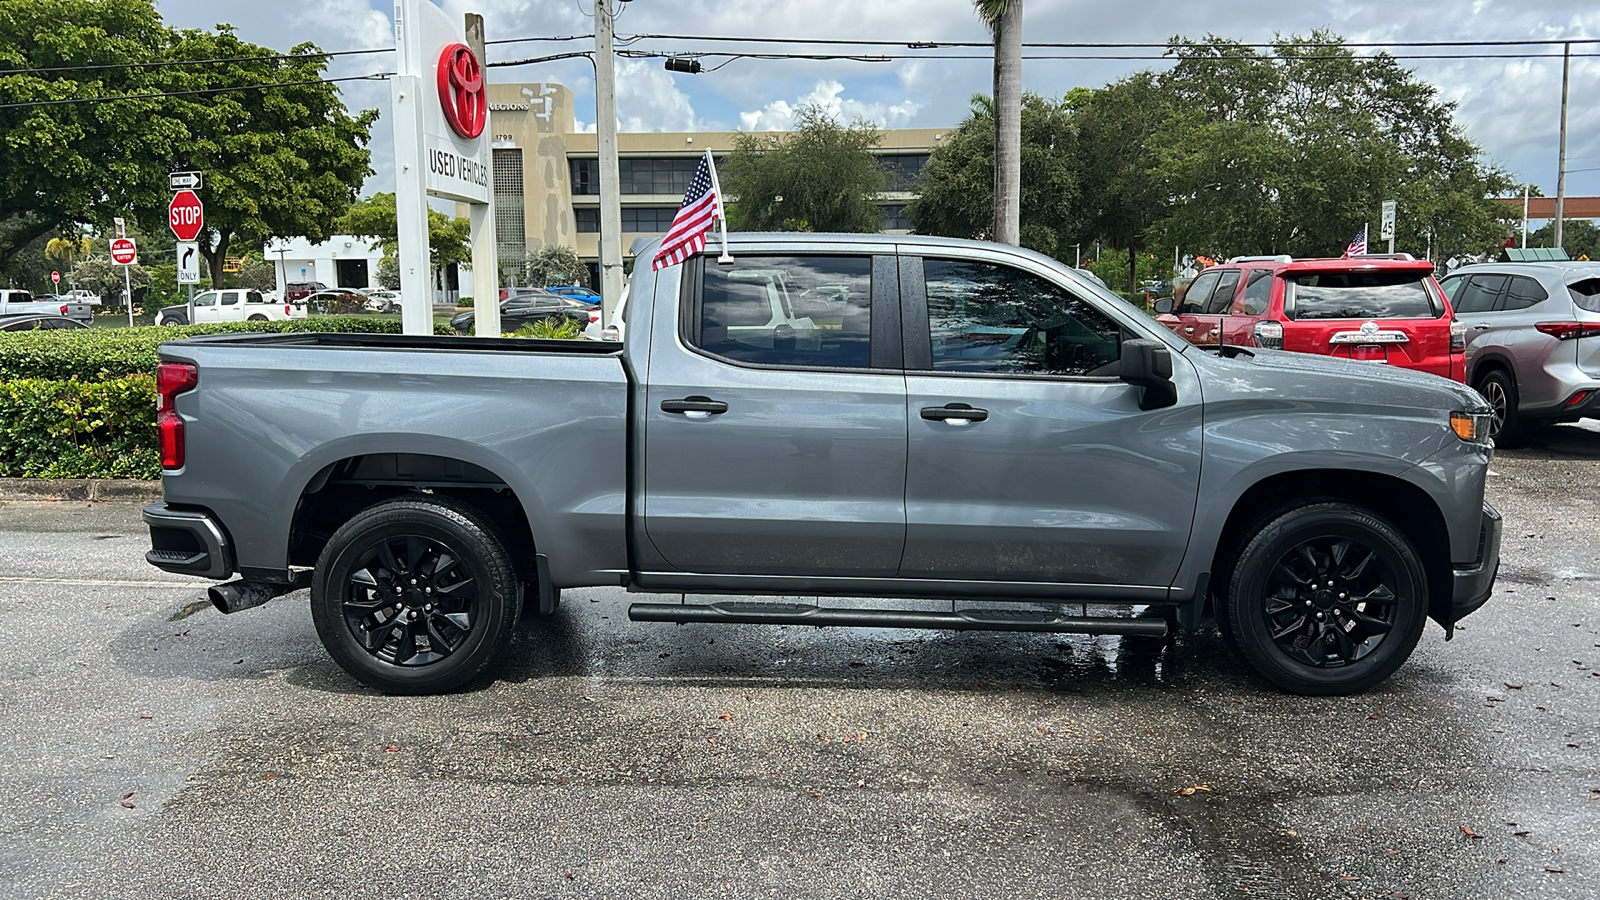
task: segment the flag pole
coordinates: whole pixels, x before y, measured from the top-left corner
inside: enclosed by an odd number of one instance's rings
[[[709,147],[706,151],[706,158],[712,184],[712,189],[717,198],[718,208],[718,220],[720,228],[722,250],[718,260],[718,264],[732,264],[736,260],[728,253],[726,222],[723,206],[725,198],[720,189],[714,161]]]

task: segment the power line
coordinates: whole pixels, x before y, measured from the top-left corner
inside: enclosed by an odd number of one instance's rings
[[[657,58],[680,57],[773,60],[850,61],[873,63],[927,59],[962,59],[991,60],[992,54],[936,53],[887,54],[813,53],[770,53],[700,50],[657,51],[653,50],[628,49],[616,51],[619,56],[631,58]],[[1220,54],[1188,58],[1194,61],[1270,60],[1283,61],[1337,61],[1370,60],[1376,57],[1333,54],[1282,55],[1269,57],[1241,54]],[[1181,61],[1168,54],[1024,54],[1022,60],[1131,61]],[[1384,58],[1396,60],[1474,59],[1561,59],[1563,54],[1488,53],[1474,54],[1441,53],[1437,54],[1386,54]],[[1600,56],[1600,52],[1570,54],[1575,58]]]
[[[1575,39],[1544,39],[1367,42],[1314,41],[1250,43],[1226,41],[1162,42],[1023,42],[1023,48],[1054,49],[1168,49],[1184,47],[1275,49],[1281,46],[1302,47],[1379,49],[1390,47],[1425,48],[1436,47],[1561,46],[1567,44],[1598,44],[1600,38],[1579,38]],[[790,38],[664,34],[646,33],[619,37],[617,41],[630,43],[640,40],[686,40],[739,43],[804,44],[854,46],[893,46],[911,49],[928,49],[994,46],[990,41],[905,41],[858,39]]]
[[[49,67],[0,69],[0,76],[49,74],[127,69],[145,69],[178,66],[219,64],[227,63],[299,60],[363,55],[376,53],[393,52],[394,47],[373,49],[338,51],[317,51],[298,53],[204,59],[181,59]]]
[[[90,103],[156,99],[225,93],[241,91],[260,90],[364,80],[385,80],[396,73],[389,72],[370,75],[256,84],[162,92],[100,96],[17,102],[0,104],[0,110],[16,108],[67,105]]]

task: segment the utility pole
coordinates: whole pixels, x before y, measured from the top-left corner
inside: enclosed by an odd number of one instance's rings
[[[1555,248],[1559,249],[1563,248],[1564,196],[1564,184],[1567,138],[1568,102],[1571,46],[1570,42],[1564,45],[1563,79],[1560,112],[1560,131],[1558,161],[1558,171],[1553,234]]]
[[[617,145],[617,120],[615,104],[614,27],[611,0],[594,0],[596,51],[596,93],[600,194],[600,259],[602,310],[601,325],[610,325],[623,288],[623,265],[620,243],[621,234],[620,211],[620,180]]]

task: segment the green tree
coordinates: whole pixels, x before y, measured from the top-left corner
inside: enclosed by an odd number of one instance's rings
[[[382,249],[386,255],[396,254],[398,250],[396,199],[394,193],[380,192],[352,204],[335,225],[337,233],[374,238],[373,249]],[[469,219],[454,217],[430,208],[428,212],[430,253],[430,264],[435,267],[465,263],[471,261]]]
[[[397,257],[391,254],[386,254],[381,259],[376,270],[376,278],[380,287],[389,290],[398,290],[400,286],[400,272]]]
[[[546,287],[554,285],[584,285],[588,283],[589,275],[588,269],[573,248],[557,245],[548,245],[527,255],[522,274],[526,284],[537,287]]]
[[[314,242],[326,239],[349,208],[369,171],[368,131],[378,115],[374,109],[349,116],[336,86],[323,81],[328,60],[311,43],[296,45],[285,60],[274,50],[239,40],[230,26],[222,25],[214,32],[191,30],[175,32],[164,55],[167,60],[236,59],[225,65],[172,66],[164,70],[171,91],[204,91],[246,85],[249,89],[175,97],[170,101],[188,133],[172,147],[171,165],[204,171],[205,230],[199,243],[211,266],[213,286],[222,287],[222,264],[235,237],[258,243],[274,237],[303,236]]]
[[[1563,235],[1564,248],[1572,259],[1586,257],[1590,260],[1600,260],[1600,229],[1594,221],[1581,219],[1568,219],[1564,222]],[[1552,220],[1539,229],[1529,232],[1527,244],[1530,247],[1554,247],[1554,221]]]
[[[112,262],[109,257],[91,256],[80,262],[75,271],[75,285],[91,291],[103,298],[119,298],[124,292],[124,267]],[[136,295],[151,284],[150,274],[141,264],[128,265],[127,279],[133,288]]]
[[[90,240],[80,234],[69,237],[50,238],[44,252],[46,259],[57,262],[70,271],[76,259],[87,254],[90,249]]]
[[[0,105],[0,175],[0,268],[37,237],[61,232],[70,222],[106,222],[121,209],[153,209],[165,200],[168,150],[187,137],[167,98],[140,96],[159,92],[167,78],[162,70],[123,64],[157,60],[165,50],[169,35],[150,0],[9,0],[0,6]],[[114,102],[58,102],[128,96]]]
[[[875,232],[882,228],[883,214],[875,199],[886,183],[886,173],[871,151],[881,144],[881,135],[871,124],[859,119],[844,127],[819,106],[807,105],[798,110],[795,131],[772,142],[773,134],[741,133],[723,167],[723,185],[728,193],[728,226],[740,230]]]
[[[1097,90],[1078,89],[1069,93],[1065,102],[1072,109],[1078,137],[1074,167],[1082,187],[1082,213],[1086,238],[1092,236],[1123,252],[1123,261],[1140,258],[1152,226],[1165,214],[1169,200],[1155,170],[1160,130],[1168,115],[1167,96],[1151,72],[1141,72]],[[1135,292],[1140,274],[1127,266],[1121,274],[1112,277],[1109,269],[1098,274],[1111,285],[1125,284],[1127,293]]]
[[[1023,157],[1021,64],[1022,60],[1021,27],[1023,0],[973,0],[976,10],[991,30],[994,42],[993,85],[994,108],[993,125],[993,213],[991,233],[995,241],[1016,245],[1022,241],[1021,226]]]
[[[240,271],[228,278],[235,286],[263,291],[276,289],[276,266],[272,261],[266,260],[261,252],[252,250],[246,253],[243,258],[243,265]]]
[[[1021,245],[1068,260],[1080,226],[1078,179],[1073,169],[1078,136],[1067,104],[1027,93],[1021,98],[1021,157],[1022,184],[1019,226]],[[922,173],[922,194],[908,205],[908,214],[916,232],[964,238],[992,238],[993,216],[994,105],[985,97],[975,94],[968,117],[932,151]]]

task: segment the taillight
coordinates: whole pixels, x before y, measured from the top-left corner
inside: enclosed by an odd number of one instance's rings
[[[60,314],[63,316],[67,316],[68,312],[68,305],[64,304],[60,306]]]
[[[1450,324],[1450,347],[1452,351],[1464,351],[1466,344],[1466,327],[1464,323],[1458,319],[1453,319]]]
[[[1565,403],[1563,408],[1570,409],[1578,406],[1585,402],[1595,392],[1591,389],[1585,389],[1574,393]]]
[[[196,365],[185,363],[162,362],[157,365],[156,375],[157,385],[157,420],[163,469],[181,469],[185,463],[184,422],[175,409],[175,400],[178,395],[196,387],[198,380],[198,371]]]
[[[1564,322],[1560,323],[1539,323],[1534,326],[1538,331],[1555,337],[1559,340],[1567,340],[1600,335],[1600,323],[1589,323]]]
[[[1258,346],[1268,349],[1283,350],[1283,341],[1284,329],[1282,323],[1274,320],[1261,320],[1256,323],[1253,330],[1253,334]]]
[[[284,306],[284,313],[287,317],[292,314],[292,308],[291,304],[286,303]]]
[[[597,324],[600,320],[600,312],[597,310],[591,310],[588,317],[589,324]]]

